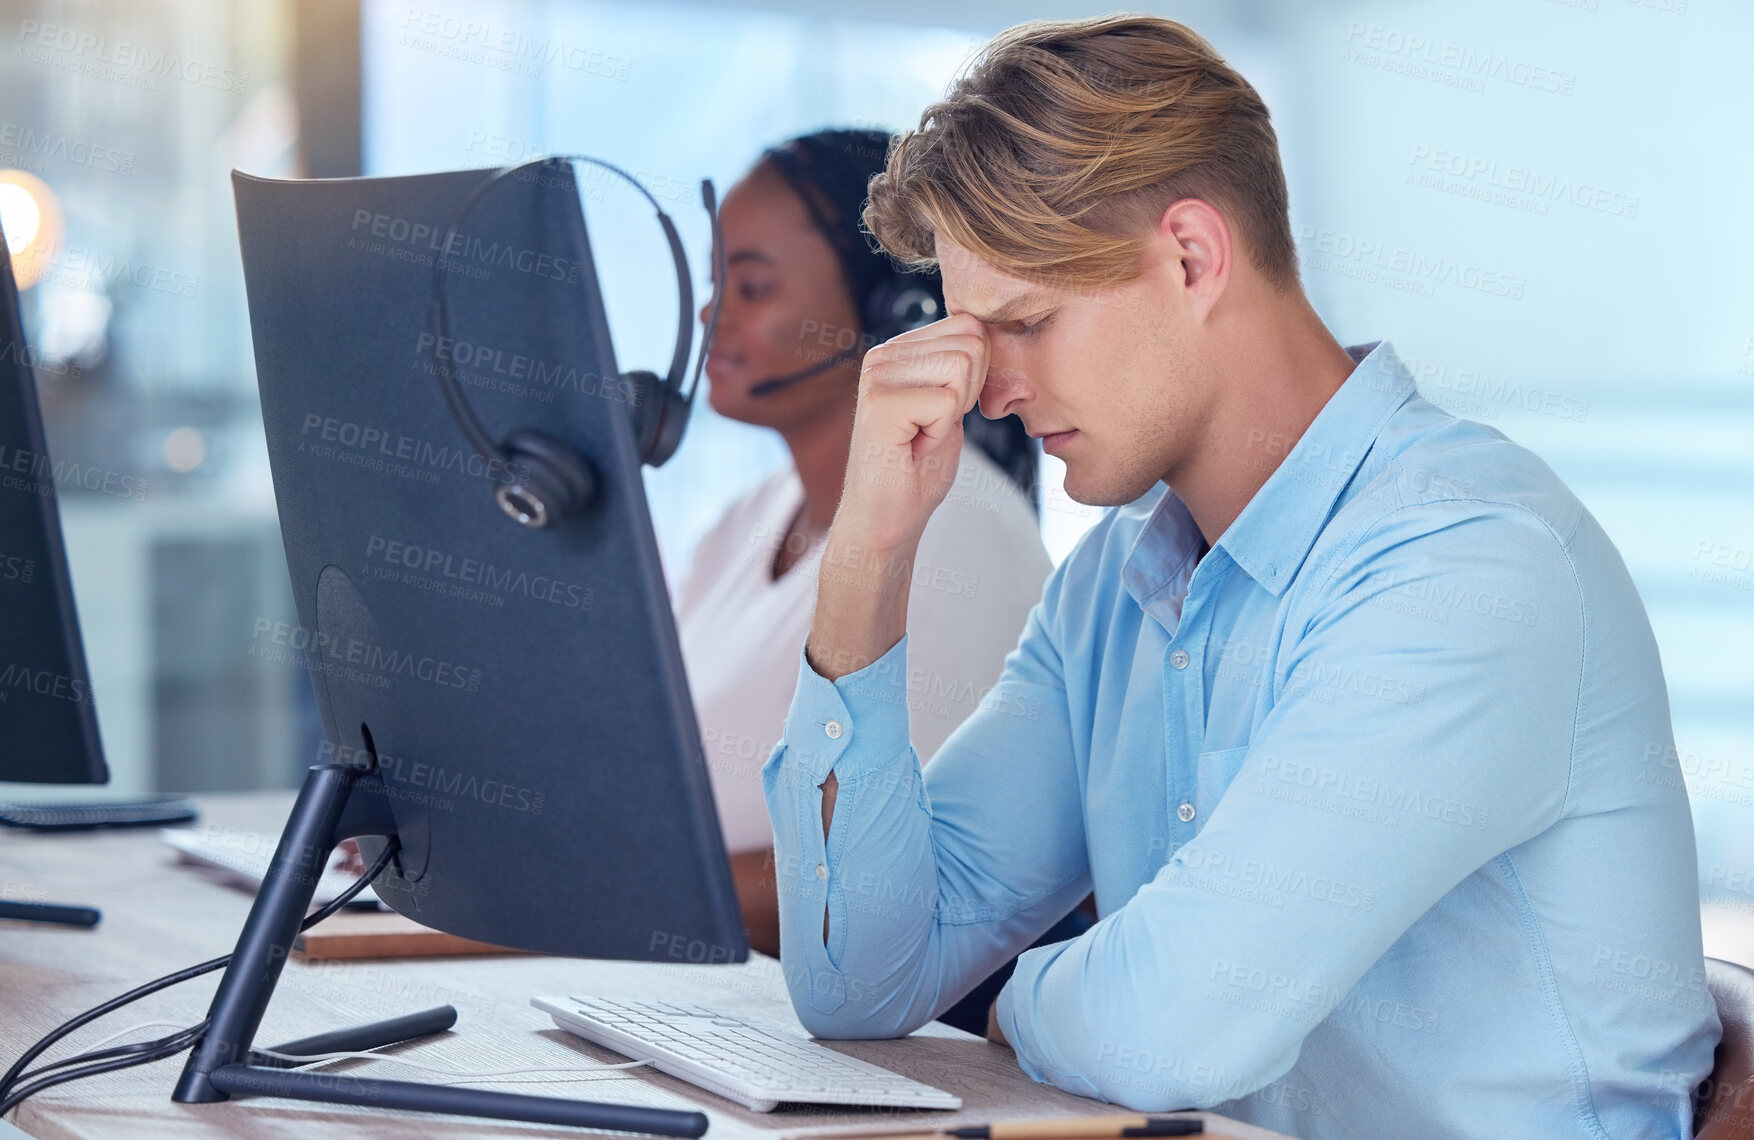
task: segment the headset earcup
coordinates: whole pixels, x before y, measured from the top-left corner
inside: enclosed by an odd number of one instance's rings
[[[534,528],[553,526],[581,510],[595,498],[599,483],[596,473],[589,463],[566,445],[538,432],[520,429],[512,433],[501,446],[507,455],[507,478],[496,486],[495,497],[504,512],[524,525]]]
[[[643,463],[654,468],[663,465],[679,447],[689,413],[689,401],[679,389],[668,386],[664,380],[650,371],[641,370],[622,374],[631,392],[633,404],[629,411],[637,449]]]
[[[665,385],[662,379],[647,369],[622,373],[622,389],[630,395],[630,405],[628,411],[629,421],[632,426],[636,450],[642,461],[649,463],[655,447],[664,413],[663,398]]]
[[[650,451],[646,453],[645,462],[653,468],[662,466],[678,450],[686,427],[690,409],[689,400],[682,392],[660,386],[660,399],[663,405],[654,439]]]
[[[900,279],[892,276],[876,286],[868,297],[863,315],[864,322],[863,327],[867,342],[872,345],[884,343],[900,332],[894,316],[894,305],[897,285]]]
[[[875,287],[867,300],[864,327],[873,344],[882,343],[902,333],[935,321],[942,315],[937,297],[912,274],[896,274]]]

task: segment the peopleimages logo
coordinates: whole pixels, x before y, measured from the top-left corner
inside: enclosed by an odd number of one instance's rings
[[[1375,821],[1397,826],[1401,817],[1413,815],[1469,828],[1484,829],[1488,823],[1489,809],[1452,797],[1336,770],[1267,756],[1256,776],[1258,790],[1270,792],[1275,784],[1301,790],[1315,796],[1332,796],[1337,801],[1348,801],[1393,813]],[[1321,803],[1311,800],[1310,806],[1322,807]]]
[[[583,263],[532,249],[484,239],[458,231],[387,214],[357,208],[354,213],[349,248],[359,248],[369,253],[387,252],[388,244],[412,252],[416,264],[431,265],[434,257],[442,259],[447,267],[470,268],[463,262],[472,262],[481,267],[506,268],[575,286],[583,280]],[[380,239],[375,243],[360,244],[364,238]]]
[[[366,559],[392,567],[401,568],[427,578],[470,586],[479,586],[490,592],[522,594],[530,599],[588,612],[594,604],[594,589],[542,575],[531,575],[524,571],[501,567],[475,558],[463,557],[421,545],[372,535],[367,542]]]
[[[437,368],[457,377],[463,382],[512,391],[503,381],[526,382],[535,388],[597,396],[633,407],[638,407],[642,390],[636,381],[626,376],[605,377],[564,364],[493,346],[421,332],[416,339],[416,356],[420,362],[438,361]],[[526,387],[518,394],[532,394]]]
[[[1420,144],[1414,146],[1406,181],[1431,189],[1442,190],[1544,215],[1550,202],[1567,205],[1633,221],[1641,204],[1641,197],[1526,166],[1500,163],[1495,159]]]
[[[81,139],[39,131],[28,125],[9,121],[0,121],[0,153],[22,165],[29,161],[40,169],[46,160],[53,159],[103,172],[127,175],[132,173],[135,160],[133,153],[91,143]]]
[[[1455,414],[1478,419],[1495,420],[1502,408],[1511,407],[1579,423],[1587,421],[1590,403],[1540,386],[1487,375],[1468,368],[1451,368],[1446,364],[1402,358],[1425,397]]]
[[[1447,285],[1513,300],[1522,300],[1527,284],[1523,277],[1440,255],[1430,254],[1339,231],[1305,225],[1299,228],[1298,240],[1309,256],[1311,267],[1348,276],[1361,276],[1343,267],[1369,271],[1364,279],[1377,281],[1373,274],[1387,275],[1381,282],[1432,297],[1435,285]]]
[[[293,663],[326,670],[331,666],[356,666],[364,672],[382,677],[399,675],[448,688],[478,691],[483,675],[482,668],[465,666],[428,655],[419,655],[350,637],[310,630],[300,625],[258,617],[254,624],[250,656],[272,657],[275,647],[291,650]]]
[[[56,260],[46,279],[55,283],[86,292],[100,292],[99,281],[110,287],[122,283],[186,298],[196,298],[200,282],[199,277],[143,262],[136,263],[127,258],[108,254],[102,255],[76,247],[69,247]]]
[[[503,459],[484,458],[472,450],[415,438],[387,429],[315,413],[306,413],[303,421],[298,452],[307,452],[319,458],[334,458],[332,449],[323,449],[322,444],[334,444],[395,462],[452,471],[475,478],[486,478],[498,482],[509,482],[511,478]]]
[[[1320,979],[1304,978],[1266,967],[1215,959],[1208,982],[1212,984],[1206,995],[1222,1001],[1315,1024],[1342,1010],[1348,1017],[1424,1032],[1436,1032],[1439,1017],[1435,1011],[1386,998],[1375,998],[1356,987],[1348,988]]]
[[[1311,875],[1300,869],[1278,867],[1271,863],[1253,859],[1235,859],[1230,853],[1204,849],[1194,842],[1178,851],[1179,862],[1190,872],[1219,875],[1247,885],[1261,887],[1270,892],[1303,895],[1311,899],[1346,908],[1373,910],[1377,892],[1372,888],[1319,874]]]
[[[152,47],[26,19],[20,25],[17,38],[26,45],[16,54],[33,62],[99,78],[115,80],[147,90],[157,90],[157,78],[174,78],[199,86],[242,94],[249,88],[249,72],[190,59]],[[60,61],[45,54],[49,49],[62,54]]]
[[[595,49],[473,19],[465,19],[443,12],[408,6],[403,15],[397,45],[459,61],[472,63],[531,78],[539,77],[545,64],[553,63],[570,70],[625,82],[630,76],[632,60]]]
[[[52,461],[45,455],[0,444],[0,487],[9,490],[26,490],[42,495],[52,494],[56,485],[138,500],[146,498],[148,480],[95,467],[88,467],[66,460]]]
[[[0,700],[4,700],[15,690],[28,692],[36,695],[88,704],[95,703],[94,689],[88,682],[43,669],[34,669],[24,664],[8,663],[0,671]]]
[[[1511,86],[1569,97],[1575,92],[1576,74],[1526,60],[1380,25],[1350,21],[1341,60],[1477,92],[1485,91],[1485,80],[1500,81]]]
[[[10,340],[0,344],[0,363],[19,362],[39,373],[78,379],[83,376],[85,371],[76,358],[53,357],[44,353],[37,347]]]
[[[366,770],[376,769],[382,779],[381,788],[370,789],[390,797],[445,811],[454,811],[460,798],[535,815],[542,814],[546,796],[545,792],[474,774],[450,771],[438,764],[413,760],[346,744],[337,746],[325,738],[318,747],[319,762]]]

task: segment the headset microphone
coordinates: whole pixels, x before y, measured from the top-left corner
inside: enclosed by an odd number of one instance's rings
[[[918,283],[913,275],[898,272],[874,290],[865,307],[864,321],[865,335],[852,345],[819,362],[800,370],[760,381],[749,390],[752,397],[766,396],[824,372],[854,357],[863,349],[934,321],[939,317],[939,302],[932,292]]]
[[[860,345],[854,344],[815,364],[799,370],[761,381],[752,387],[749,394],[755,397],[764,396],[826,371],[852,358],[858,352]]]

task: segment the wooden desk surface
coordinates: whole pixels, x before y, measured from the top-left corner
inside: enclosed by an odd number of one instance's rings
[[[69,1017],[161,974],[231,951],[251,898],[181,866],[150,830],[60,836],[0,833],[0,897],[95,905],[105,916],[95,931],[0,922],[0,1072],[39,1037]],[[777,960],[758,955],[739,966],[656,965],[523,956],[359,962],[288,962],[257,1039],[262,1045],[450,1003],[460,1014],[452,1033],[405,1047],[410,1056],[431,1064],[478,1071],[534,1066],[564,1067],[623,1059],[560,1030],[528,1001],[535,993],[591,992],[688,1001],[795,1023]],[[38,1140],[129,1140],[356,1135],[433,1140],[501,1135],[574,1137],[582,1130],[267,1099],[187,1106],[169,1100],[183,1057],[50,1088],[14,1110],[9,1121]],[[904,1040],[829,1043],[838,1050],[959,1094],[965,1105],[959,1113],[908,1113],[922,1127],[1042,1115],[1104,1114],[1118,1109],[1035,1083],[1022,1073],[1009,1051],[935,1022]],[[479,1087],[706,1111],[715,1140],[770,1140],[777,1133],[818,1126],[871,1124],[884,1119],[871,1110],[753,1112],[649,1068],[559,1079],[544,1074],[471,1084]],[[151,1021],[174,1022],[128,1039],[162,1036],[203,1017],[220,974],[216,972],[147,998],[81,1030],[49,1056],[68,1056],[117,1031]],[[204,823],[278,833],[291,803],[291,793],[202,796]],[[401,1080],[445,1080],[437,1074],[371,1062],[348,1062],[335,1069]],[[1206,1114],[1211,1134],[1241,1140],[1272,1140],[1280,1135]]]

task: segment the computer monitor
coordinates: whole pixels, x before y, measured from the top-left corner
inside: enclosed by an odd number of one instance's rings
[[[299,622],[283,639],[308,658],[326,735],[323,762],[312,770],[175,1098],[200,1102],[245,1092],[478,1113],[440,1088],[406,1084],[398,1102],[372,1083],[241,1064],[311,889],[309,881],[336,840],[356,835],[368,863],[400,845],[374,888],[386,904],[428,926],[482,941],[549,954],[635,960],[674,959],[677,945],[707,948],[689,960],[745,961],[747,948],[644,492],[633,421],[642,389],[617,369],[575,179],[564,161],[507,174],[483,170],[405,177],[280,182],[234,174],[243,262],[268,451]],[[492,439],[535,430],[594,471],[595,498],[580,514],[540,528],[518,523],[495,497],[517,473],[473,445],[450,398],[458,393]],[[487,1115],[694,1135],[706,1125],[699,1116],[601,1105],[560,1117],[518,1115],[533,1099],[510,1097]]]
[[[84,655],[59,520],[55,479],[38,404],[32,356],[25,336],[19,295],[8,252],[0,256],[0,781],[42,784],[104,784],[109,777],[100,740],[91,682]],[[0,232],[0,251],[7,248]]]
[[[0,802],[0,825],[52,831],[167,824],[194,818],[194,805],[179,797],[60,803],[41,803],[40,789],[19,785],[102,785],[110,781],[95,712],[95,694],[85,658],[60,525],[56,483],[64,469],[50,458],[36,390],[34,359],[24,332],[20,298],[4,233],[0,231]],[[0,896],[0,919],[92,927],[102,919],[96,908]]]

